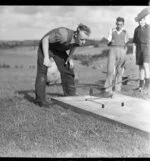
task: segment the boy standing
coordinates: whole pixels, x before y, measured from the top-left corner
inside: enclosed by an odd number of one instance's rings
[[[133,40],[133,53],[134,57],[136,54],[136,65],[140,66],[139,67],[139,74],[140,80],[139,87],[137,88],[140,92],[143,91],[147,93],[148,91],[149,93],[150,83],[150,25],[147,24],[146,21],[145,17],[150,13],[150,8],[146,8],[140,12],[134,20],[140,24],[135,28]]]
[[[108,45],[110,46],[108,58],[107,65],[107,74],[105,83],[104,88],[105,86],[105,92],[103,92],[107,95],[108,93],[108,97],[112,95],[113,82],[114,72],[115,70],[115,91],[120,91],[121,89],[121,83],[118,82],[121,82],[124,69],[125,61],[125,57],[127,49],[128,36],[127,32],[124,28],[124,18],[120,17],[119,16],[116,20],[116,28],[111,29],[109,33],[108,41]]]

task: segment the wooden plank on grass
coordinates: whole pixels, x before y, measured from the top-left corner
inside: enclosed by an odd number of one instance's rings
[[[60,104],[63,106],[65,106],[73,108],[77,110],[85,111],[89,113],[98,115],[118,122],[137,129],[150,133],[150,101],[132,97],[119,94],[114,94],[113,98],[100,98],[93,96],[85,95],[87,96],[80,96],[60,97],[55,97],[51,99]]]

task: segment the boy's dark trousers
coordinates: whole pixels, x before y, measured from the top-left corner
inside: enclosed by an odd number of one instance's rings
[[[68,63],[66,66],[65,63],[66,61],[68,56],[66,52],[67,51],[50,51],[53,56],[53,58],[57,66],[61,76],[61,79],[63,91],[65,96],[74,96],[76,92],[75,85],[74,77],[75,77],[73,69],[70,69]],[[37,72],[35,84],[35,91],[36,101],[41,102],[45,102],[46,100],[46,91],[47,73],[48,68],[44,65],[43,64],[44,56],[42,51],[40,47],[39,47],[38,51],[37,68]]]

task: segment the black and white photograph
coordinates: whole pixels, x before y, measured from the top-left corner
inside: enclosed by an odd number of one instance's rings
[[[0,5],[0,113],[0,158],[89,158],[150,158],[150,6],[148,5],[86,5]]]

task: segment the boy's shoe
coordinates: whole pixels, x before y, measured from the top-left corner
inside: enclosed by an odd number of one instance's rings
[[[143,90],[143,93],[146,94],[150,95],[150,86],[149,88],[147,87],[146,89],[146,86]]]
[[[139,92],[143,92],[143,90],[145,86],[145,84],[144,80],[140,80],[139,85],[140,86],[134,89],[134,90]]]
[[[113,95],[114,94],[110,91],[102,91],[102,94],[101,92],[100,97],[105,98],[111,98]]]
[[[138,87],[134,89],[135,91],[142,92],[143,90],[143,88],[142,87]]]

